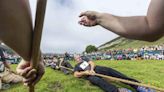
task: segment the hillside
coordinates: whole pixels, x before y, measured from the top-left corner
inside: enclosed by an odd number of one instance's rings
[[[163,37],[157,41],[155,42],[150,42],[135,40],[127,39],[123,37],[118,37],[114,39],[98,47],[99,50],[103,50],[114,49],[119,49],[134,48],[139,48],[146,45],[146,46],[153,45],[157,45],[164,44],[164,37]]]

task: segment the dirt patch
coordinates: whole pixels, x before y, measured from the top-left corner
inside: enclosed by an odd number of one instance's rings
[[[54,91],[60,90],[64,88],[63,87],[61,83],[59,82],[61,81],[54,81],[54,82],[48,85],[48,88]]]

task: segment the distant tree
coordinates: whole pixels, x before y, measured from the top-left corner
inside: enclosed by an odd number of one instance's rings
[[[98,50],[95,46],[91,45],[88,45],[85,50],[86,53],[90,53],[95,52]]]

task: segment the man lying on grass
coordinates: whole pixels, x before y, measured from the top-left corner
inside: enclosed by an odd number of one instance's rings
[[[77,63],[74,69],[74,76],[79,78],[82,77],[88,80],[93,84],[99,87],[106,92],[132,92],[131,90],[124,88],[118,88],[115,86],[111,84],[102,78],[94,75],[96,73],[110,76],[124,79],[136,82],[140,82],[136,80],[128,77],[125,75],[111,68],[100,66],[95,65],[93,61],[89,60],[88,58],[83,56],[84,57],[82,57],[78,55],[77,54],[74,58]],[[128,85],[135,89],[138,92],[155,92],[154,90],[147,88],[142,87],[129,84],[126,85]]]
[[[73,69],[72,65],[67,61],[63,58],[53,57],[53,59],[51,63],[50,62],[50,67],[55,70],[61,70],[64,74],[68,75],[66,74],[70,74],[73,73],[68,70],[64,68],[63,67],[69,68],[72,69]],[[64,66],[62,67],[60,66]]]

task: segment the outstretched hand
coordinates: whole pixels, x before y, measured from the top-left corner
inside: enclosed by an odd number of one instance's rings
[[[88,27],[93,26],[95,26],[99,24],[98,17],[99,19],[100,13],[93,11],[85,11],[87,12],[82,12],[79,17],[82,19],[79,21],[80,26],[81,25],[88,26]]]

